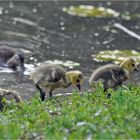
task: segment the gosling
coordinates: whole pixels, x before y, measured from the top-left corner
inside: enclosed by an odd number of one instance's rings
[[[14,91],[12,91],[0,88],[0,109],[1,111],[4,107],[5,103],[4,99],[9,101],[14,100],[18,103],[21,102],[21,99],[19,95]]]
[[[130,74],[134,71],[138,71],[137,69],[137,65],[135,60],[132,58],[126,58],[120,65],[112,64],[108,64],[99,68],[94,71],[89,80],[90,85],[91,85],[98,82],[99,81],[101,81],[103,84],[104,91],[106,91],[110,88],[114,89],[118,86],[121,86],[123,82],[129,79]]]
[[[39,91],[40,93],[40,97],[43,102],[45,99],[45,93],[43,89],[41,88],[48,89],[49,91],[49,97],[52,97],[52,94],[53,90],[54,90],[61,87],[64,88],[66,88],[73,84],[74,85],[80,90],[81,90],[81,85],[83,81],[83,76],[82,72],[78,71],[70,71],[66,72],[62,67],[54,64],[42,64],[33,71],[32,71],[30,75],[32,80],[34,81],[36,87]]]
[[[19,68],[20,71],[24,71],[24,53],[20,51],[18,52],[15,51],[9,47],[5,46],[1,46],[3,47],[0,47],[0,66],[5,67],[7,67],[13,69],[15,71]]]

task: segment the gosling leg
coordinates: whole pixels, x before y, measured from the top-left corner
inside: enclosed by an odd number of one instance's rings
[[[36,88],[40,91],[40,97],[43,102],[45,99],[45,93],[40,87],[38,84],[35,84]]]
[[[49,97],[52,97],[52,90],[50,90],[49,95]]]
[[[2,96],[0,94],[0,110],[1,112],[4,106],[4,103],[2,101]]]

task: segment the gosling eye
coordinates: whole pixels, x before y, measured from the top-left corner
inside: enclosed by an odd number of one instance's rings
[[[75,81],[78,83],[81,81],[78,79]]]
[[[136,65],[132,64],[133,67],[136,67],[134,66]]]

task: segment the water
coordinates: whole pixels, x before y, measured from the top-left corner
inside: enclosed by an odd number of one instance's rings
[[[136,13],[140,12],[140,4],[138,1],[130,2],[110,2],[74,1],[69,1],[67,2],[54,0],[56,1],[28,1],[22,1],[0,2],[0,45],[6,45],[15,49],[21,49],[25,54],[26,69],[25,74],[23,81],[19,81],[16,74],[7,70],[1,71],[0,76],[1,79],[0,86],[4,88],[15,90],[24,98],[28,98],[35,94],[36,89],[33,84],[28,75],[30,70],[34,68],[37,64],[48,60],[55,61],[53,60],[64,61],[71,61],[80,64],[80,67],[74,68],[81,70],[84,74],[85,79],[83,87],[83,90],[85,90],[89,87],[87,81],[93,70],[98,67],[105,63],[100,63],[93,61],[92,54],[97,53],[102,50],[127,49],[132,49],[140,51],[139,45],[140,41],[136,38],[129,35],[114,26],[115,23],[119,23],[126,27],[127,29],[132,30],[137,34],[140,34],[140,18],[129,20],[129,21],[118,18],[102,18],[98,19],[90,17],[81,17],[69,15],[61,10],[65,7],[73,5],[85,4],[88,5],[101,6],[113,9],[120,12],[124,12],[128,10],[128,8],[130,12]],[[65,90],[56,90],[55,93],[66,92],[70,92],[73,88],[71,87]],[[139,82],[139,73],[134,75],[134,81]],[[65,68],[69,70],[72,68]]]

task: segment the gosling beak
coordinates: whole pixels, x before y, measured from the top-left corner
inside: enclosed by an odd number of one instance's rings
[[[79,90],[81,90],[81,86],[82,85],[78,84],[76,85]]]
[[[133,70],[138,72],[140,71],[136,68]]]

